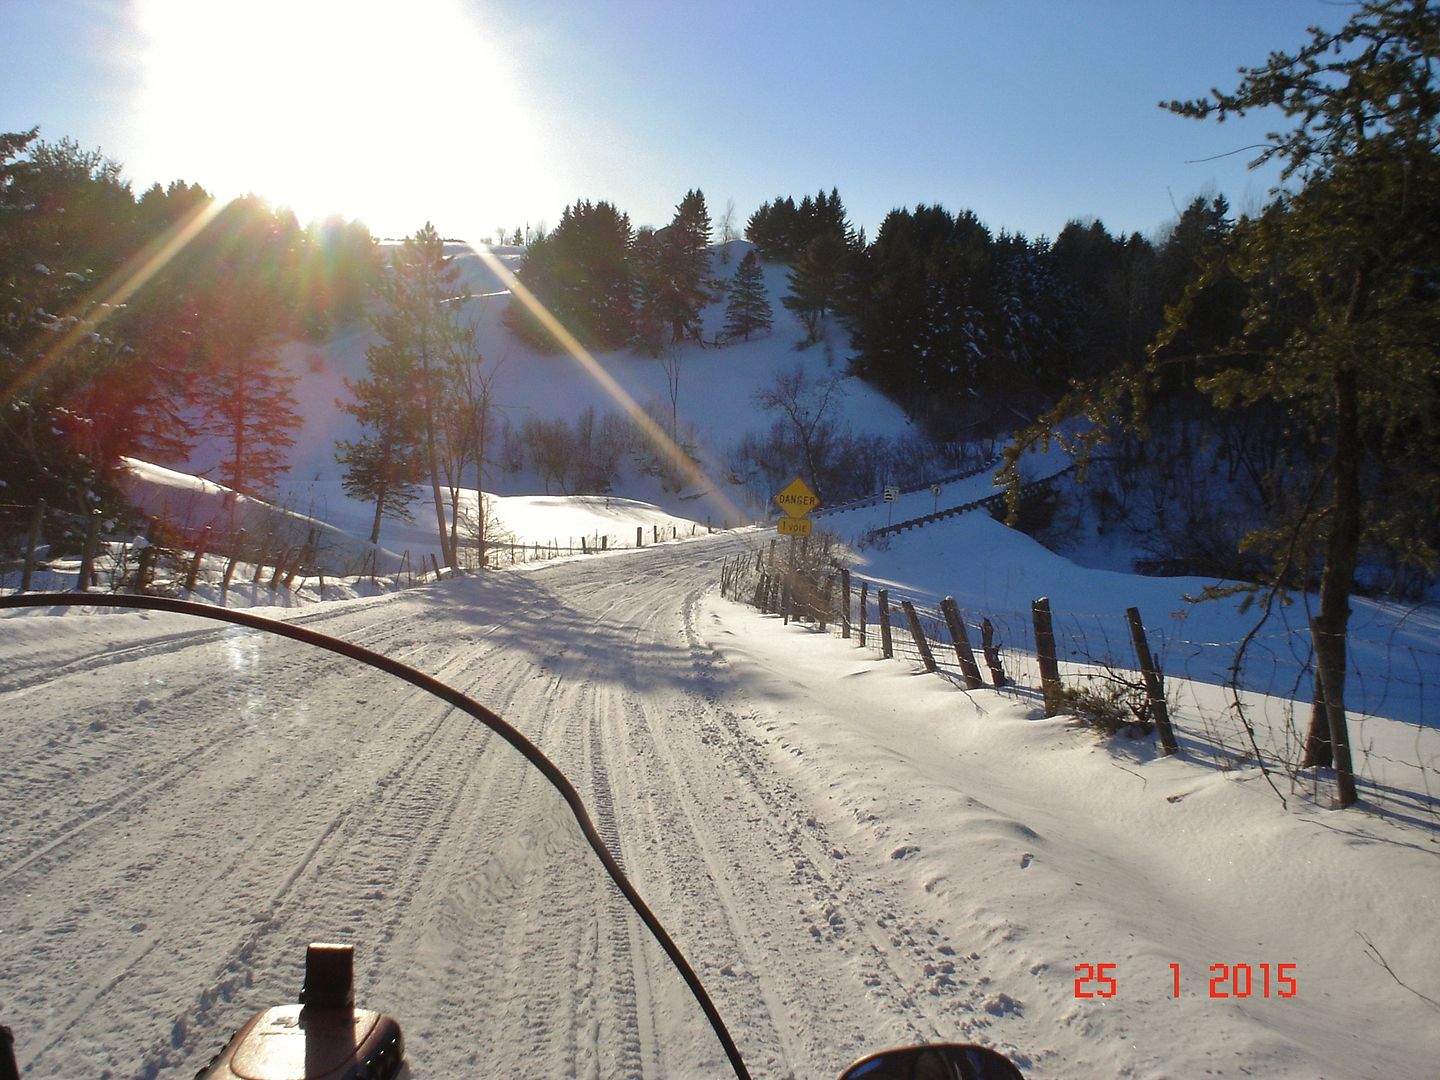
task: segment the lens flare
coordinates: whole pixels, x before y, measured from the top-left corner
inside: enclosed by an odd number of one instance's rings
[[[521,304],[535,317],[581,367],[628,415],[663,459],[696,488],[704,492],[705,501],[721,512],[722,521],[745,521],[746,516],[705,472],[633,398],[559,320],[482,241],[468,245]]]
[[[193,241],[220,212],[223,207],[218,201],[210,200],[198,205],[119,268],[72,313],[76,320],[55,345],[36,364],[19,372],[13,380],[0,391],[0,400],[9,401],[24,393],[64,359],[76,346],[98,332],[103,323]]]

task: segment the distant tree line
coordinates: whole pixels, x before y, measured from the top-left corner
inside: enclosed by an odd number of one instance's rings
[[[219,206],[202,187],[180,181],[134,195],[116,163],[67,140],[47,143],[34,131],[0,134],[0,468],[0,524],[12,525],[40,498],[81,518],[100,508],[110,512],[123,507],[116,488],[119,461],[128,454],[164,461],[184,457],[202,437],[214,437],[225,450],[214,478],[242,491],[263,492],[274,481],[296,422],[289,379],[279,368],[275,351],[286,338],[317,338],[361,315],[379,262],[365,226],[334,219],[302,229],[292,214],[247,196]]]
[[[661,229],[633,228],[628,215],[609,202],[583,200],[566,207],[554,231],[532,233],[517,277],[548,314],[587,348],[601,350],[629,347],[655,356],[683,342],[703,344],[701,316],[705,307],[726,297],[726,334],[743,338],[768,329],[772,320],[757,261],[744,259],[729,282],[714,279],[710,259],[711,218],[702,191],[693,188],[678,204],[672,221]],[[563,347],[545,316],[516,299],[506,313],[507,326],[542,351],[558,351]]]

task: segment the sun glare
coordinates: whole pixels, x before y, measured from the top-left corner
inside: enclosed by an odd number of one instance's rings
[[[143,44],[143,84],[134,114],[149,168],[162,178],[196,180],[222,196],[253,192],[293,209],[303,221],[335,213],[362,218],[376,233],[410,233],[430,219],[448,231],[489,232],[548,206],[547,179],[557,173],[542,120],[532,108],[500,41],[475,4],[457,0],[255,0],[195,3],[191,0],[136,0],[132,13]]]

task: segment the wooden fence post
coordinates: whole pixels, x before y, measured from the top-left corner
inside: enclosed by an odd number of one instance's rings
[[[949,595],[942,600],[941,608],[947,624],[962,674],[968,689],[978,689],[984,686],[968,636],[968,633],[955,600]]]
[[[85,591],[93,585],[95,574],[95,561],[97,556],[100,521],[99,515],[92,511],[88,519],[80,569],[76,584],[76,591]]]
[[[1170,720],[1164,692],[1163,677],[1153,659],[1138,608],[1131,607],[1125,612],[1140,665],[1152,716],[1159,734],[1164,754],[1177,754],[1179,750]]]
[[[221,603],[224,604],[231,582],[233,574],[241,556],[246,531],[242,528],[236,534],[234,538],[232,553],[223,574],[221,586]]]
[[[851,636],[851,618],[850,614],[851,588],[850,572],[848,568],[842,568],[840,572],[841,576],[841,590],[842,594],[841,605],[842,638],[848,640]]]
[[[267,531],[261,543],[255,567],[253,583],[258,583],[262,575],[264,566],[269,554],[270,546],[272,539],[272,534]]]
[[[789,547],[787,568],[783,578],[782,609],[783,621],[786,626],[790,623],[794,601],[794,580],[796,572],[796,560],[797,550],[795,540],[792,536]]]
[[[927,672],[934,673],[939,669],[926,639],[917,613],[912,602],[908,599],[904,599],[901,603],[913,637]]]
[[[1042,597],[1032,602],[1032,613],[1036,642],[1037,657],[1040,669],[1045,716],[1050,717],[1058,714],[1062,706],[1062,692],[1053,627],[1053,620],[1048,598]]]
[[[141,551],[138,564],[134,588],[134,593],[142,595],[148,591],[154,568],[155,550],[155,545],[151,539],[154,530],[147,530],[146,545]]]
[[[997,689],[1007,685],[1008,680],[1004,672],[998,648],[994,640],[994,627],[988,617],[982,620],[981,632],[982,636],[982,651],[989,669],[991,673],[993,684]]]
[[[888,659],[893,658],[893,645],[888,603],[888,590],[880,589],[877,594],[882,643],[882,655]]]
[[[295,580],[308,560],[309,550],[309,540],[306,545],[300,549],[284,578],[284,584],[287,589],[293,591]]]
[[[36,553],[40,541],[46,506],[44,499],[38,501],[35,507],[27,540],[26,553],[21,576],[20,592],[30,592],[33,573],[36,561]]]
[[[862,648],[866,646],[866,638],[868,609],[868,582],[862,579],[860,591],[859,605],[858,646]]]
[[[822,633],[826,631],[831,612],[832,597],[834,585],[834,574],[826,576],[818,617],[819,629]]]
[[[206,525],[197,542],[196,549],[189,568],[184,586],[187,594],[193,592],[196,582],[201,561],[207,548],[210,537],[210,526]]]

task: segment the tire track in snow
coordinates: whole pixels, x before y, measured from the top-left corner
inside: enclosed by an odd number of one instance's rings
[[[91,804],[83,811],[60,822],[49,838],[39,837],[7,856],[6,865],[0,869],[0,884],[6,884],[39,862],[35,872],[48,871],[53,863],[63,859],[66,849],[87,839],[86,830],[106,824],[111,817],[134,812],[139,805],[154,800],[205,763],[221,754],[219,746],[211,745],[193,748],[162,767],[158,775],[137,786],[123,787]],[[10,889],[24,889],[28,877],[21,877]]]
[[[648,765],[654,786],[685,790],[687,798],[674,802],[684,813],[654,827],[674,881],[710,882],[713,889],[680,890],[680,898],[694,906],[679,923],[701,927],[712,956],[717,942],[732,941],[742,970],[726,964],[718,992],[746,991],[745,1016],[770,1015],[777,1044],[763,1050],[775,1069],[787,1065],[801,1076],[839,1070],[848,1058],[874,1048],[874,1034],[855,1021],[846,1028],[845,997],[815,983],[809,972],[832,969],[837,950],[865,985],[881,1011],[901,1020],[915,1041],[937,1037],[937,1016],[953,1004],[966,1014],[974,1009],[976,994],[963,992],[952,977],[954,951],[934,926],[913,927],[892,903],[854,883],[845,853],[831,843],[788,780],[768,765],[765,745],[744,730],[745,719],[726,703],[718,680],[721,660],[701,641],[695,627],[695,610],[703,589],[693,589],[680,600],[681,622],[692,678],[666,711],[653,707],[654,698],[634,701],[635,727],[630,739],[630,758]],[[745,838],[762,837],[767,865],[746,866],[756,846]],[[776,893],[776,870],[785,867],[786,884]],[[725,792],[718,803],[702,804],[710,792]],[[789,929],[798,922],[808,934],[808,942]],[[755,1038],[757,1024],[750,1023],[744,1036]],[[658,621],[666,604],[657,603],[653,615]],[[693,852],[705,870],[696,871]]]
[[[257,828],[263,845],[244,844],[240,854],[216,860],[208,852],[198,876],[182,855],[169,861],[180,864],[180,871],[160,865],[164,853],[123,877],[136,879],[137,887],[119,898],[125,908],[149,903],[150,912],[134,928],[134,937],[118,935],[128,945],[106,965],[115,975],[85,984],[64,1006],[57,986],[46,991],[48,1023],[27,1035],[40,1047],[27,1053],[32,1069],[43,1068],[48,1053],[73,1036],[72,1025],[112,994],[126,995],[131,974],[143,978],[143,964],[159,945],[183,957],[202,957],[215,934],[232,934],[237,914],[260,925],[245,934],[198,996],[197,1006],[177,1018],[169,1036],[146,1067],[157,1069],[184,1056],[189,1030],[206,1023],[213,1010],[249,982],[251,961],[259,944],[275,929],[274,911],[283,907],[307,869],[325,851],[355,835],[383,800],[374,794],[424,768],[424,756],[415,752],[432,738],[448,710],[438,702],[423,723],[407,709],[397,709],[389,734],[391,760],[398,750],[403,755],[373,789],[370,802],[347,805],[331,799],[300,804],[305,812],[297,822],[282,812],[266,817],[263,807],[245,806],[243,779],[223,791],[193,777],[194,758],[184,770],[171,767],[149,787],[151,796],[162,788],[174,788],[175,838],[186,834],[186,818],[232,817],[279,824]],[[47,871],[50,896],[71,896],[58,919],[48,919],[63,936],[87,928],[104,897],[94,895],[95,862],[103,862],[107,829],[81,835],[72,830],[51,844],[75,847],[76,868],[62,872],[52,860],[30,860]],[[330,676],[327,667],[300,670],[291,683],[307,686]],[[212,766],[233,747],[219,740],[201,756]],[[185,971],[205,970],[201,959],[181,961]],[[365,751],[372,752],[383,739],[370,739]],[[330,756],[321,746],[316,753],[324,765]],[[293,999],[294,987],[287,987],[280,1001]],[[173,1016],[173,995],[162,1007]],[[207,773],[224,777],[224,769],[212,767]],[[288,865],[290,869],[277,880],[275,870]],[[35,924],[46,918],[43,911],[29,920]],[[148,997],[143,989],[130,996]]]
[[[489,767],[490,750],[461,737],[462,724],[315,665],[275,689],[334,713],[347,699],[358,727],[386,714],[385,731],[367,731],[354,752],[319,769],[322,791],[286,801],[294,820],[257,816],[241,842],[259,832],[264,852],[204,855],[205,880],[173,888],[180,911],[156,918],[129,945],[93,1012],[162,1012],[178,1021],[151,1048],[156,1069],[211,1051],[252,1009],[295,996],[302,945],[315,921],[334,919],[360,935],[360,986],[369,1003],[400,1015],[420,1067],[441,1073],[607,1075],[617,1072],[630,1021],[609,969],[623,963],[633,984],[643,1074],[666,1071],[665,1051],[648,1049],[663,1004],[647,996],[661,984],[644,941],[624,940],[592,877],[563,866],[575,849],[543,821],[554,796],[530,790],[527,768]],[[512,627],[453,603],[464,591],[335,614],[326,628],[362,636],[453,682],[517,722],[575,776],[642,889],[691,956],[748,1050],[757,1075],[819,1074],[868,1031],[836,1001],[856,1001],[824,985],[845,964],[874,968],[876,1009],[911,1011],[921,1033],[945,1002],[929,1001],[919,953],[933,948],[920,917],[895,902],[859,895],[870,882],[831,843],[754,720],[752,702],[732,685],[695,628],[696,584],[714,576],[691,552],[660,549],[633,558],[644,584],[619,581],[612,568],[546,571]],[[77,843],[76,866],[46,872],[76,878],[101,845]],[[556,609],[560,644],[537,645],[538,624]],[[175,986],[193,985],[194,1006],[175,1017]],[[519,818],[520,831],[496,834],[490,819]],[[542,648],[559,649],[552,673],[539,666]],[[146,971],[171,979],[164,987],[141,987]],[[83,932],[88,915],[77,908],[63,916]],[[395,827],[383,840],[370,832],[381,817]],[[505,991],[476,999],[483,978]],[[209,776],[232,762],[221,756],[203,766]],[[178,781],[165,797],[181,800],[188,786]],[[174,882],[149,883],[152,898]],[[134,1031],[111,1045],[133,1045]]]
[[[193,1004],[175,1019],[170,1038],[144,1056],[142,1075],[153,1076],[172,1066],[201,1064],[259,1003],[239,1000],[254,970],[293,970],[307,941],[361,936],[362,963],[383,943],[383,936],[316,932],[318,923],[327,931],[342,928],[334,907],[349,907],[342,917],[364,926],[366,913],[354,910],[356,901],[378,901],[374,876],[360,882],[349,872],[356,851],[362,863],[391,862],[407,851],[421,867],[433,845],[415,840],[429,822],[447,820],[459,792],[449,799],[442,798],[432,778],[436,761],[454,757],[448,740],[441,739],[449,727],[470,728],[468,720],[415,691],[405,696],[423,707],[396,711],[410,721],[391,735],[393,761],[359,800],[348,803],[332,798],[313,808],[303,821],[282,824],[289,850],[261,856],[246,866],[242,874],[228,876],[227,885],[254,905],[256,925],[242,936],[204,985]],[[294,1001],[297,983],[264,1005]],[[277,880],[275,871],[281,866],[289,868]]]
[[[616,1020],[621,1046],[619,1064],[624,1076],[644,1076],[643,1046],[650,1042],[641,1035],[641,1008],[635,972],[635,958],[642,953],[641,934],[627,902],[617,889],[607,883],[605,908],[610,928],[609,955],[610,987],[622,1013]],[[588,760],[591,795],[590,810],[597,829],[611,854],[624,871],[626,863],[609,775],[604,737],[605,710],[574,709],[571,714],[588,729]],[[581,694],[581,701],[594,700],[593,691]]]
[[[803,809],[807,798],[788,781],[769,777],[757,764],[765,759],[765,743],[743,729],[756,721],[725,708],[713,714],[722,741],[730,744],[727,759],[749,780],[748,787],[770,806],[775,822],[783,823],[790,840],[797,887],[814,897],[807,916],[809,932],[817,942],[846,944],[852,966],[889,1026],[885,1041],[931,1042],[973,1036],[978,1028],[989,1027],[987,979],[965,979],[961,970],[973,975],[979,955],[967,949],[963,954],[948,939],[934,915],[910,909],[895,897],[904,895],[901,878],[888,873],[889,864],[910,852],[887,837],[884,823],[868,822],[874,843],[857,855],[834,844],[814,815]],[[701,590],[687,597],[684,632],[703,683],[726,662],[703,641],[696,626]],[[874,1032],[856,1031],[859,1041],[846,1049],[857,1056],[875,1049]],[[802,752],[779,741],[775,746],[792,754],[804,766]],[[847,1061],[826,1061],[822,1068],[837,1072]]]
[[[87,840],[86,831],[155,803],[192,774],[205,768],[226,753],[226,741],[238,732],[218,729],[211,731],[210,741],[189,749],[163,762],[156,773],[136,783],[128,770],[114,781],[114,789],[57,822],[34,818],[14,830],[8,840],[17,846],[6,854],[5,866],[0,869],[0,883],[4,883],[42,859],[47,862],[63,858],[67,850]],[[251,636],[254,632],[228,627],[209,635],[168,635],[156,642],[106,653],[106,657],[121,656],[120,662],[108,659],[57,668],[56,679],[74,678],[77,673],[98,672],[123,680],[128,674],[110,670],[113,663],[157,660],[165,672],[188,666],[189,657],[177,663],[174,646],[183,641],[182,649],[231,642],[238,636]],[[105,726],[98,718],[85,725],[83,715],[64,731],[55,731],[40,750],[10,762],[15,775],[24,776],[55,769],[56,754],[73,748],[83,734],[91,737]],[[148,676],[132,688],[145,694],[133,703],[133,711],[175,716],[182,715],[178,707],[154,701],[156,680]],[[359,643],[375,649],[403,637],[403,624],[398,631],[374,633]],[[151,767],[158,756],[147,747],[132,755],[141,759],[135,770]],[[200,697],[184,706],[187,713],[205,714],[207,703],[203,686]],[[198,688],[181,686],[175,696],[187,696]],[[83,797],[87,797],[95,782],[87,781]],[[319,651],[309,650],[302,655],[320,657]],[[344,669],[353,673],[364,670],[357,666]],[[99,712],[99,705],[91,705],[90,712]],[[22,887],[25,877],[13,887]],[[272,691],[271,697],[284,696]]]

